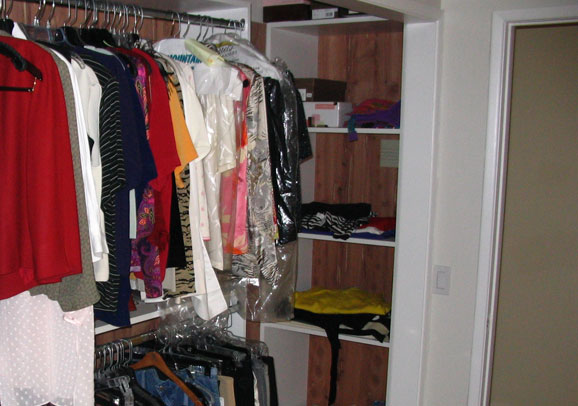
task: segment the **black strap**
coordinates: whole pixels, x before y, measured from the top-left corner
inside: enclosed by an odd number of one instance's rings
[[[9,58],[16,69],[21,72],[26,71],[33,75],[35,79],[34,84],[31,88],[26,88],[7,86],[0,86],[0,91],[14,91],[31,92],[35,90],[36,80],[42,80],[43,78],[42,72],[18,53],[16,49],[9,45],[5,43],[0,41],[0,54],[1,54]]]

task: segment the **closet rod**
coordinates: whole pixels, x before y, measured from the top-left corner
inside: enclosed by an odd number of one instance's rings
[[[175,11],[171,10],[164,10],[142,7],[133,3],[106,1],[99,0],[95,1],[89,0],[55,0],[55,5],[68,8],[69,2],[72,7],[85,8],[92,10],[96,7],[99,11],[103,11],[106,4],[120,6],[128,6],[131,14],[133,5],[140,11],[144,12],[144,18],[155,19],[160,19],[177,23],[190,24],[220,28],[226,28],[234,30],[245,30],[245,19],[237,20],[226,19]],[[53,0],[15,0],[19,1],[38,4],[42,3],[42,7],[52,7]],[[0,0],[4,4],[14,0]]]

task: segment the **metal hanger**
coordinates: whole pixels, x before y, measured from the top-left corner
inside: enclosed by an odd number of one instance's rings
[[[140,17],[140,21],[139,25],[137,29],[137,34],[141,35],[140,34],[140,30],[141,30],[144,23],[144,9],[140,6],[138,6]]]
[[[98,5],[96,1],[97,0],[92,0],[92,6],[93,10],[91,24],[90,22],[89,28],[97,28],[98,26],[99,19],[98,10]]]
[[[45,6],[46,4],[46,0],[39,0],[39,5],[36,13],[33,19],[33,25],[39,27],[40,25],[40,21],[44,13]]]
[[[205,20],[205,18],[206,17],[202,16],[199,23],[199,30],[198,34],[196,38],[196,41],[199,41],[200,37],[202,33],[203,28],[203,24]]]
[[[85,20],[80,24],[80,28],[83,29],[87,28],[88,22],[90,19],[92,15],[92,10],[89,9],[88,5],[88,1],[85,1],[84,3],[85,15]]]
[[[67,0],[67,17],[60,28],[58,30],[62,36],[61,41],[71,46],[80,46],[85,45],[81,38],[76,28],[71,27],[78,21],[78,1],[74,1],[75,5],[74,20],[72,20],[72,11],[71,0]]]
[[[46,28],[51,28],[51,22],[55,12],[55,0],[52,0],[52,4],[50,13],[47,19],[45,24]]]
[[[183,35],[183,38],[187,38],[186,37],[189,31],[190,27],[190,23],[191,23],[190,19],[190,15],[188,14],[186,14],[187,18],[187,24],[186,29]]]
[[[8,1],[6,0],[2,0],[1,4],[1,8],[2,12],[0,14],[0,18],[4,19],[8,19],[12,10],[14,2],[14,0],[10,0],[10,5],[8,8],[7,5]]]

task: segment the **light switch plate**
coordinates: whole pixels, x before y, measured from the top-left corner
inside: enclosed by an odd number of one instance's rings
[[[443,295],[449,295],[451,282],[451,267],[439,265],[434,266],[432,289],[433,287],[433,293]]]

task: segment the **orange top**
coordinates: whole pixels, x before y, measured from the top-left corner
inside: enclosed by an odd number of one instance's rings
[[[198,155],[190,136],[185,120],[184,113],[179,101],[177,91],[173,84],[169,81],[167,88],[169,96],[169,103],[173,127],[176,146],[181,165],[175,168],[174,172],[175,176],[175,182],[178,188],[182,188],[185,186],[180,175],[187,164],[197,158]]]

